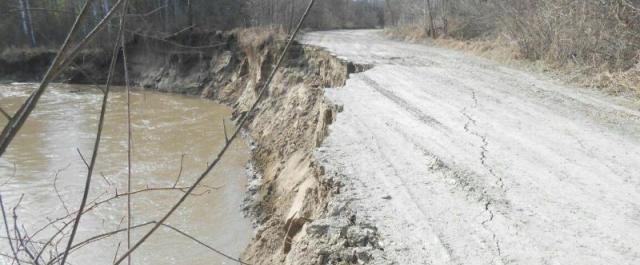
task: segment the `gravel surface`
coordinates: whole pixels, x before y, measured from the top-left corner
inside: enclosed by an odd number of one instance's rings
[[[350,206],[360,219],[377,226],[384,255],[371,261],[380,264],[640,264],[640,111],[636,103],[587,89],[572,87],[539,75],[508,68],[492,62],[450,50],[389,40],[376,30],[318,32],[306,34],[301,42],[322,47],[342,58],[359,64],[372,64],[373,68],[365,72],[351,75],[345,87],[326,90],[326,97],[345,108],[330,129],[330,135],[317,152],[317,157],[328,173],[341,176],[346,184],[340,196],[351,198]]]

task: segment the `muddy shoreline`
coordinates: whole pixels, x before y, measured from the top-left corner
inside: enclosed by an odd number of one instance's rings
[[[348,203],[331,201],[342,187],[338,176],[327,176],[315,157],[315,152],[329,133],[329,125],[334,122],[341,107],[326,101],[323,88],[344,86],[350,74],[366,70],[367,66],[355,64],[341,60],[321,49],[296,43],[291,49],[282,68],[276,75],[266,97],[246,125],[244,133],[252,148],[252,160],[250,182],[245,209],[256,224],[255,236],[242,257],[250,264],[346,264],[354,262],[365,263],[370,259],[372,250],[379,249],[375,228],[357,223],[355,214],[348,209]],[[132,80],[136,85],[152,90],[201,96],[231,106],[234,119],[245,113],[256,98],[257,88],[264,82],[284,44],[282,35],[255,30],[240,30],[230,32],[194,33],[175,36],[170,40],[161,41],[134,37],[128,47]],[[85,59],[63,74],[62,80],[74,83],[90,83],[88,76],[100,74],[106,65],[100,58]],[[24,73],[8,73],[0,70],[0,79],[7,79],[13,76],[30,77],[34,79],[21,81],[37,81],[37,69],[24,68]],[[221,44],[202,50],[194,50],[175,46],[176,42],[184,46],[199,46],[215,43]],[[122,82],[120,74],[115,81]],[[1,69],[7,69],[6,63]]]

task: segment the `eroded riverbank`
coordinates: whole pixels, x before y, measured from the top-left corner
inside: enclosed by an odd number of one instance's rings
[[[338,59],[326,52],[316,48],[295,44],[288,55],[281,70],[277,73],[265,99],[261,102],[246,128],[246,133],[252,144],[252,155],[255,172],[250,189],[250,199],[246,208],[257,224],[256,233],[244,255],[247,262],[254,264],[326,264],[345,263],[360,259],[366,261],[366,256],[358,257],[356,249],[369,243],[366,238],[375,237],[375,231],[365,226],[359,226],[354,214],[345,207],[331,205],[329,198],[340,191],[341,185],[335,178],[324,176],[324,169],[317,164],[314,157],[314,152],[328,134],[328,127],[335,119],[340,107],[331,104],[324,99],[324,88],[344,86],[349,74],[368,68]],[[194,51],[173,46],[165,41],[136,39],[130,44],[132,76],[136,84],[148,89],[197,95],[225,103],[233,108],[233,118],[244,114],[256,97],[256,90],[265,80],[283,44],[283,36],[258,30],[245,30],[226,33],[213,33],[176,37],[169,41],[194,46],[215,43],[223,44],[210,49]]]

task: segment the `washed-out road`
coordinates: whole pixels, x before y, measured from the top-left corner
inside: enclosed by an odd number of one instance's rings
[[[376,225],[384,242],[384,258],[372,262],[384,264],[640,264],[640,105],[630,100],[605,95],[594,90],[569,86],[540,75],[510,68],[479,58],[450,50],[386,39],[379,30],[317,32],[306,34],[302,42],[324,48],[337,56],[356,63],[373,65],[371,69],[351,76],[344,87],[327,90],[326,95],[332,102],[343,106],[329,136],[317,152],[317,157],[328,172],[342,175],[348,181],[344,193],[353,199],[351,204],[360,218]]]

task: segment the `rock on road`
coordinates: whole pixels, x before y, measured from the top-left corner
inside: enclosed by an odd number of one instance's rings
[[[640,113],[638,104],[588,89],[572,87],[539,75],[512,69],[489,61],[450,50],[389,40],[379,30],[313,32],[305,35],[301,42],[322,47],[340,57],[356,63],[373,65],[372,69],[351,76],[345,87],[326,90],[328,100],[345,107],[331,127],[331,133],[317,152],[317,156],[328,172],[343,175],[347,181],[347,194],[353,198],[352,206],[358,215],[377,226],[385,244],[384,257],[373,262],[383,264],[640,264]]]

